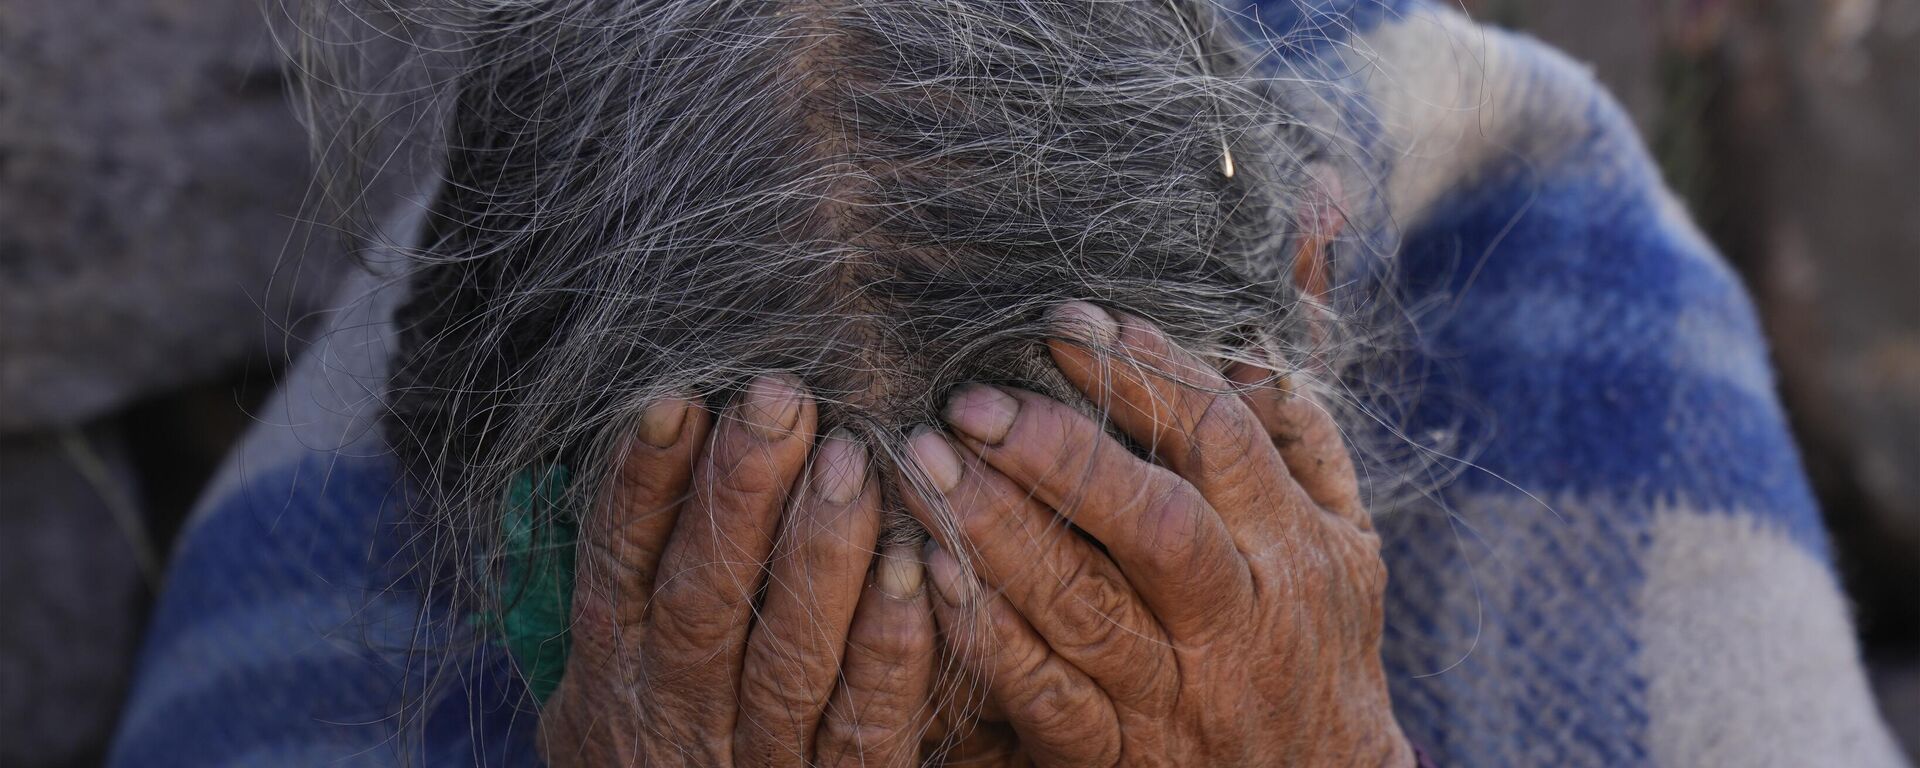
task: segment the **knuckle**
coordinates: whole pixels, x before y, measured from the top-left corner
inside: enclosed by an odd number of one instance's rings
[[[1203,528],[1213,511],[1205,498],[1190,482],[1158,466],[1148,466],[1144,477],[1124,507],[1123,514],[1130,516],[1135,526],[1136,549],[1146,565],[1154,570],[1156,578],[1183,582],[1194,579],[1216,564],[1207,561],[1199,543],[1204,534]]]
[[[860,705],[840,714],[851,723],[871,726],[904,719],[923,702],[913,698],[922,687],[914,683],[912,670],[896,668],[885,670],[869,670],[857,676],[843,676],[844,689],[841,694]]]
[[[897,621],[860,621],[856,618],[851,635],[849,651],[860,653],[883,662],[894,662],[924,658],[932,655],[936,640],[931,626],[925,623]]]
[[[1186,565],[1185,559],[1191,555],[1207,510],[1206,502],[1197,491],[1183,481],[1160,481],[1159,488],[1151,492],[1150,500],[1137,517],[1142,543],[1163,567],[1177,568]]]
[[[1027,685],[1036,680],[1052,660],[1051,652],[1044,644],[1026,636],[1024,627],[1019,626],[1021,619],[1010,611],[992,611],[985,620],[990,628],[989,645],[967,648],[966,652],[983,662],[983,666],[1000,669],[1006,679],[1016,681],[1016,685]]]
[[[1204,405],[1199,406],[1182,456],[1184,473],[1197,484],[1207,486],[1229,482],[1245,469],[1249,450],[1270,449],[1271,441],[1255,417],[1236,396],[1195,391],[1192,396],[1205,398]]]
[[[1071,571],[1062,575],[1046,600],[1046,613],[1053,618],[1058,638],[1053,641],[1061,650],[1078,655],[1084,654],[1099,656],[1102,650],[1114,646],[1117,640],[1126,635],[1122,622],[1127,618],[1132,599],[1111,574],[1091,565],[1084,559],[1075,563]]]
[[[1137,465],[1131,494],[1125,498],[1116,514],[1141,515],[1158,509],[1175,497],[1192,490],[1185,480],[1171,471],[1156,465],[1144,463]]]
[[[779,674],[807,680],[831,672],[839,665],[837,655],[839,643],[812,615],[798,621],[789,616],[763,616],[747,652],[755,668],[774,670]]]
[[[828,692],[814,681],[821,671],[831,671],[831,659],[822,659],[819,654],[799,649],[789,654],[751,650],[745,670],[740,679],[740,695],[743,711],[767,716],[765,724],[770,725],[810,712],[817,713],[825,703]]]
[[[892,752],[895,742],[905,737],[904,729],[897,723],[888,722],[883,718],[873,716],[869,706],[865,713],[835,706],[824,716],[816,750],[817,754],[823,758],[844,760],[864,764],[867,756]]]
[[[591,579],[602,582],[595,587],[617,590],[623,586],[639,587],[650,581],[652,576],[647,565],[657,558],[665,541],[655,541],[626,530],[593,532],[580,538],[583,556],[579,564],[576,579]]]
[[[1173,689],[1159,632],[1122,578],[1107,569],[1087,568],[1057,592],[1047,612],[1056,622],[1048,639],[1052,647],[1077,663],[1091,662],[1099,668],[1095,674],[1118,699],[1155,712],[1166,710]]]
[[[622,567],[629,563],[642,560],[657,543],[629,533],[632,527],[619,520],[603,517],[588,521],[582,529],[580,539],[592,562],[612,567]]]
[[[1043,677],[1008,713],[1013,722],[1024,724],[1030,733],[1038,734],[1043,741],[1057,746],[1070,748],[1089,762],[1110,763],[1105,757],[1117,750],[1117,743],[1109,748],[1105,732],[1110,719],[1102,716],[1098,694],[1091,686],[1082,684],[1060,669]]]
[[[1064,674],[1051,674],[1033,687],[1010,714],[1038,729],[1052,733],[1082,729],[1092,706],[1091,697]]]
[[[1188,398],[1194,413],[1193,426],[1196,432],[1208,433],[1235,440],[1252,440],[1258,424],[1241,400],[1230,393],[1200,390],[1188,390]]]
[[[913,685],[901,685],[902,670],[884,675],[869,675],[857,683],[851,682],[839,695],[844,697],[831,706],[824,720],[838,725],[844,732],[852,734],[884,734],[903,727],[926,702],[914,698]]]
[[[722,594],[691,571],[682,572],[666,580],[655,589],[648,614],[650,625],[647,630],[665,647],[690,650],[710,648],[738,628],[739,621],[732,608],[738,598]]]

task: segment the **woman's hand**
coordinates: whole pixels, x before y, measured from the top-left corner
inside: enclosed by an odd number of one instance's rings
[[[1060,403],[1029,393],[975,387],[957,394],[947,411],[964,451],[936,432],[913,438],[920,470],[958,515],[956,529],[942,529],[923,507],[914,509],[946,540],[928,556],[942,599],[930,607],[913,552],[888,551],[868,575],[880,517],[864,448],[836,434],[813,446],[813,404],[788,380],[761,379],[717,422],[694,403],[674,399],[649,408],[615,478],[583,530],[570,667],[542,717],[542,747],[552,765],[904,765],[919,762],[920,735],[956,729],[970,736],[949,757],[968,754],[988,762],[1407,764],[1411,758],[1390,715],[1378,654],[1384,574],[1344,448],[1330,420],[1306,401],[1261,385],[1270,374],[1246,368],[1229,374],[1252,390],[1244,399],[1218,394],[1228,382],[1136,319],[1116,321],[1088,305],[1071,305],[1066,317],[1122,356],[1106,360],[1074,344],[1053,345],[1060,368],[1168,469],[1135,458],[1094,424]],[[927,722],[935,678],[933,612],[942,620],[947,653],[985,685],[990,723]],[[949,552],[965,547],[982,583]]]
[[[943,494],[956,519],[950,529],[920,503],[913,509],[940,541],[927,557],[944,651],[985,684],[989,707],[1007,719],[1027,756],[1042,765],[1412,765],[1413,757],[1391,713],[1379,652],[1386,574],[1344,444],[1328,416],[1310,402],[1266,385],[1271,373],[1242,367],[1228,371],[1234,383],[1253,386],[1245,399],[1228,393],[1230,381],[1144,323],[1076,302],[1056,314],[1065,329],[1117,354],[1102,356],[1079,344],[1055,342],[1055,363],[1130,439],[1152,451],[1158,463],[1139,460],[1094,421],[1052,399],[1024,391],[978,386],[957,392],[944,413],[959,441],[929,429],[910,440],[922,480]]]
[[[559,687],[541,715],[542,751],[553,766],[686,765],[916,765],[933,670],[934,628],[916,551],[888,551],[868,576],[880,525],[879,494],[870,481],[866,450],[836,433],[814,446],[815,406],[789,379],[762,378],[717,422],[699,405],[683,399],[656,403],[645,413],[615,478],[583,525],[575,591],[572,653]]]

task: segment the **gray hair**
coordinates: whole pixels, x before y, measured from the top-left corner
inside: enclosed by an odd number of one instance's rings
[[[423,76],[377,109],[366,89],[331,83],[364,117],[391,118],[400,104],[440,128],[431,150],[443,179],[425,242],[413,250],[412,298],[397,316],[402,338],[389,393],[388,440],[412,471],[433,540],[463,581],[482,584],[489,575],[465,570],[498,547],[497,513],[510,477],[528,467],[565,463],[584,510],[644,403],[691,391],[721,402],[760,373],[794,374],[820,399],[821,430],[844,426],[870,446],[883,476],[901,465],[906,430],[935,420],[943,395],[962,382],[1010,383],[1078,401],[1044,354],[1046,308],[1081,299],[1149,319],[1185,345],[1220,360],[1316,362],[1334,383],[1356,336],[1338,320],[1307,333],[1307,302],[1290,278],[1306,166],[1320,150],[1215,8],[1203,0],[842,0],[835,2],[584,0],[425,0],[384,10],[389,35],[410,38]],[[371,132],[324,137],[352,147]],[[910,523],[893,520],[889,536],[914,536]],[[393,70],[358,64],[361,78]]]

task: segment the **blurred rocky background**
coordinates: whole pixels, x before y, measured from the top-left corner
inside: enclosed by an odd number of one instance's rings
[[[1475,17],[1535,35],[1589,64],[1632,113],[1672,184],[1752,288],[1772,340],[1784,396],[1828,518],[1882,703],[1910,754],[1920,755],[1920,0],[1469,0],[1464,4]]]
[[[200,487],[286,359],[301,347],[303,319],[328,297],[346,258],[325,228],[298,224],[313,170],[288,104],[289,74],[255,0],[0,0],[0,480],[0,757],[0,766],[90,765],[102,755],[167,545]],[[1912,753],[1920,754],[1920,84],[1920,0],[1461,0],[1476,18],[1532,33],[1591,64],[1637,119],[1670,180],[1752,286],[1773,339],[1785,395],[1831,523],[1885,711]]]
[[[342,259],[326,257],[320,229],[296,225],[311,176],[306,140],[289,107],[287,75],[256,0],[0,0],[0,585],[0,766],[87,765],[103,755],[168,541],[219,458],[246,424],[253,401],[271,386],[271,368],[297,348],[302,319],[327,295]]]

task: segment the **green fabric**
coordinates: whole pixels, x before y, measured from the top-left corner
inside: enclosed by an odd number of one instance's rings
[[[569,628],[578,521],[563,505],[569,479],[567,468],[557,465],[541,471],[522,471],[510,484],[503,524],[503,577],[498,584],[495,605],[504,606],[502,615],[489,617],[488,623],[496,626],[535,699],[544,703],[560,682],[570,648]]]

